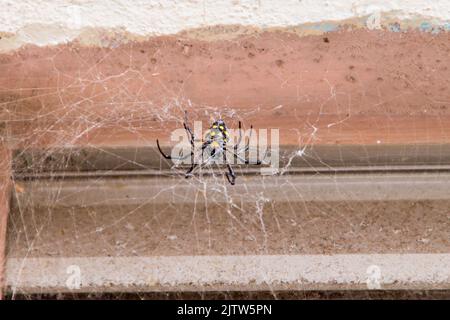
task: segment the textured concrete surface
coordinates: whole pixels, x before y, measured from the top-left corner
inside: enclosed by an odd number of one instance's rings
[[[351,289],[450,289],[450,254],[405,254],[401,255],[391,254],[380,254],[356,255],[305,255],[301,256],[287,255],[203,256],[143,257],[120,257],[56,258],[8,259],[8,283],[10,293],[71,292],[158,291],[259,290],[308,290],[319,289],[326,290]],[[71,290],[70,270],[75,268],[80,271],[80,286]]]
[[[289,200],[296,201],[364,201],[376,200],[380,201],[399,200],[444,200],[449,197],[448,192],[450,188],[450,173],[428,173],[360,174],[324,174],[274,176],[241,176],[237,173],[236,185],[232,187],[227,185],[222,171],[211,171],[209,175],[202,176],[198,173],[188,181],[184,176],[184,170],[180,170],[179,174],[169,178],[159,177],[110,179],[99,176],[89,179],[71,179],[55,181],[49,180],[21,181],[16,183],[20,188],[20,192],[16,196],[20,202],[45,206],[76,206],[81,203],[88,206],[101,206],[107,204],[139,204],[143,203],[160,204],[171,202],[178,204],[209,203],[226,203],[230,201],[230,197],[239,199],[239,203],[253,202],[255,198],[247,196],[262,194],[270,200],[277,201]],[[210,192],[215,188],[223,188],[215,192]],[[202,192],[209,192],[204,196],[198,196]]]

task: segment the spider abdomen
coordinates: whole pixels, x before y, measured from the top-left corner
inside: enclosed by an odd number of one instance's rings
[[[226,145],[229,139],[229,133],[225,124],[223,121],[220,120],[213,123],[206,135],[205,141],[209,150],[208,150],[211,156],[218,155],[222,153],[226,149]]]

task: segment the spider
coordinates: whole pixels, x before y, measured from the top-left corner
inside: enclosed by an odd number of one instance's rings
[[[202,144],[201,149],[202,155],[204,154],[208,155],[208,159],[200,164],[200,165],[194,162],[194,144],[195,138],[193,133],[187,123],[187,114],[185,111],[185,120],[183,124],[184,128],[186,131],[190,140],[191,148],[190,154],[183,157],[173,157],[165,154],[161,149],[158,139],[156,140],[158,149],[161,154],[165,159],[172,160],[182,160],[187,159],[190,155],[191,159],[191,165],[185,174],[185,178],[189,178],[192,174],[193,170],[198,166],[202,166],[212,160],[218,159],[222,156],[225,164],[226,164],[228,172],[224,172],[230,185],[235,185],[236,176],[231,165],[227,160],[227,150],[226,145],[229,140],[229,132],[225,122],[221,119],[214,121],[210,127]],[[239,132],[239,136],[237,144],[233,148],[233,156],[241,160],[245,164],[250,164],[250,161],[242,158],[238,155],[238,148],[242,138],[242,126],[240,120],[238,124]],[[245,146],[244,151],[246,153],[249,149],[249,145],[253,126],[250,126],[250,134],[247,145]],[[253,165],[261,165],[263,161],[257,160]]]

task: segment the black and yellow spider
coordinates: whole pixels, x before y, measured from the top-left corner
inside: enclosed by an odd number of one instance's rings
[[[234,185],[236,177],[233,169],[231,165],[227,160],[227,150],[226,146],[230,135],[225,122],[221,119],[213,122],[206,135],[202,143],[201,149],[202,155],[206,154],[209,158],[200,164],[194,162],[194,144],[195,138],[193,132],[187,124],[187,117],[185,114],[185,121],[183,124],[184,128],[188,134],[191,146],[191,153],[183,157],[174,157],[167,155],[162,151],[158,140],[156,140],[159,151],[165,159],[172,160],[182,160],[187,159],[190,155],[191,159],[191,166],[185,174],[185,178],[189,178],[196,167],[201,166],[217,159],[222,155],[224,163],[227,165],[228,172],[225,173],[227,179],[231,185]],[[234,145],[232,154],[235,159],[240,159],[245,164],[250,164],[250,161],[242,158],[238,155],[238,148],[242,138],[242,128],[240,120],[239,122],[239,136],[237,144]],[[248,151],[252,130],[252,126],[250,126],[250,134],[248,142],[243,151],[244,153]],[[253,165],[260,165],[263,163],[258,159]]]

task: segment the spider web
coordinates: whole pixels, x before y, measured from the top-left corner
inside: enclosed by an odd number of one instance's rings
[[[397,165],[386,160],[391,149],[409,156],[412,150],[402,147],[383,149],[385,141],[363,130],[351,130],[364,115],[380,128],[382,137],[395,139],[401,129],[395,126],[397,115],[426,116],[439,126],[426,137],[418,137],[414,130],[420,123],[409,124],[411,142],[439,142],[448,138],[444,122],[449,101],[445,91],[427,97],[428,82],[433,81],[447,88],[450,80],[442,65],[448,60],[448,35],[426,38],[415,47],[404,39],[413,48],[411,61],[402,60],[388,61],[384,72],[395,80],[395,89],[381,85],[369,89],[364,76],[373,65],[383,64],[384,56],[375,63],[367,62],[365,45],[370,44],[376,50],[397,35],[381,32],[358,42],[358,33],[343,31],[336,35],[344,44],[335,49],[328,48],[335,35],[308,36],[304,43],[295,35],[276,32],[223,41],[211,46],[207,42],[163,37],[144,43],[123,44],[117,38],[104,38],[104,49],[84,47],[76,43],[45,49],[30,47],[2,57],[1,105],[5,139],[14,149],[13,193],[8,225],[7,252],[10,273],[8,289],[12,299],[21,294],[26,298],[34,296],[24,289],[30,278],[43,286],[33,287],[33,294],[61,294],[81,292],[96,293],[96,282],[102,289],[109,280],[121,291],[183,290],[190,283],[180,283],[157,274],[140,274],[143,280],[127,279],[127,259],[106,279],[89,273],[88,264],[100,269],[99,258],[328,255],[332,254],[448,252],[449,198],[409,190],[389,193],[389,181],[371,172],[361,176],[340,173],[341,168]],[[179,167],[159,156],[155,143],[158,137],[168,149],[174,144],[169,138],[172,131],[182,127],[186,110],[190,121],[200,121],[206,129],[214,119],[224,119],[232,129],[240,120],[246,129],[253,123],[257,129],[280,129],[280,167],[276,175],[261,175],[258,167],[236,165],[237,185],[232,187],[224,176],[225,167],[207,166],[188,180],[184,176],[187,167]],[[62,259],[59,272],[70,278],[72,265],[80,266],[82,289],[62,288],[57,276],[47,273],[52,259]],[[418,150],[409,165],[446,165],[445,146],[431,151],[415,146]],[[275,96],[264,103],[250,100],[266,79],[282,94],[285,87],[296,95]],[[257,276],[250,287],[268,290],[276,297],[276,291],[290,286],[272,280],[264,273],[262,282]],[[226,292],[241,288],[238,279],[227,283],[212,283]],[[194,289],[201,292],[211,290],[199,274],[194,276]],[[425,62],[418,56],[428,54],[423,41],[435,51],[434,62]],[[289,53],[301,49],[308,62],[289,60]],[[338,53],[355,63],[343,66],[329,57]],[[217,74],[209,85],[221,91],[210,90],[202,75],[209,72]],[[413,61],[422,72],[401,73]],[[268,53],[273,67],[261,68]],[[411,95],[421,95],[416,105],[411,105]],[[440,177],[431,175],[431,181],[440,181]],[[236,85],[234,74],[242,75]],[[118,285],[121,281],[128,284],[124,289]],[[350,82],[357,93],[347,89]],[[386,129],[383,119],[393,125]],[[49,293],[47,283],[55,285]]]

